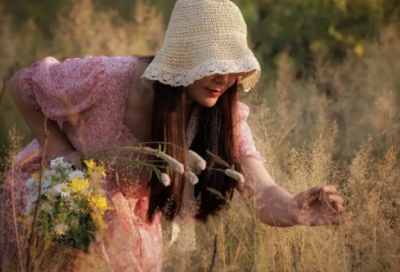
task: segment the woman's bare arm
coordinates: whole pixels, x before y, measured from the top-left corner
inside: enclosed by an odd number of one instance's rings
[[[299,193],[292,197],[290,193],[275,183],[261,162],[257,159],[253,157],[246,157],[242,159],[242,164],[247,175],[253,187],[253,192],[255,199],[258,218],[264,223],[271,226],[283,227],[287,227],[299,224],[315,226],[318,225],[335,225],[341,223],[341,219],[337,215],[344,211],[342,198],[336,194],[336,188],[333,186],[322,186],[314,187]]]
[[[51,160],[57,157],[66,155],[71,156],[70,153],[73,151],[72,158],[67,159],[77,167],[81,168],[79,155],[75,153],[69,141],[65,135],[60,129],[56,121],[48,119],[40,110],[34,110],[27,106],[21,97],[21,92],[19,86],[19,79],[24,70],[21,70],[14,75],[9,81],[9,85],[12,97],[17,108],[21,114],[32,133],[43,148],[46,137],[46,132],[47,132],[47,147],[45,151],[46,157]],[[45,123],[46,121],[47,130],[45,132]]]
[[[245,157],[241,160],[245,173],[250,180],[256,201],[258,219],[269,226],[288,227],[297,224],[294,215],[289,210],[289,206],[292,200],[291,194],[275,183],[262,163],[257,158],[251,157]]]

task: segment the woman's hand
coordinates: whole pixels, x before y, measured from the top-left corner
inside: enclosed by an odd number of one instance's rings
[[[270,226],[283,227],[290,227],[298,224],[311,226],[324,225],[340,224],[341,222],[337,215],[344,211],[342,198],[336,195],[336,188],[332,186],[315,187],[300,193],[293,197],[290,193],[275,183],[263,165],[258,159],[251,157],[244,157],[241,161],[251,185],[249,192],[256,197],[257,207],[257,216],[262,222]],[[241,191],[246,198],[248,195]]]
[[[63,161],[72,164],[76,169],[81,170],[82,170],[83,166],[82,165],[82,161],[84,157],[82,153],[74,150],[64,150],[62,151],[57,153],[56,157],[63,157]]]
[[[342,223],[338,215],[344,211],[343,203],[343,199],[339,196],[335,194],[337,190],[334,186],[325,186],[321,187],[315,187],[297,194],[293,198],[289,209],[294,216],[296,223],[303,225],[315,226],[322,225],[338,225]]]

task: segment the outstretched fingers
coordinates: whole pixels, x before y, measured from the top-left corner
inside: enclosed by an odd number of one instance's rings
[[[325,185],[327,186],[323,186],[322,189],[323,192],[329,194],[335,194],[337,191],[336,187],[332,185]]]
[[[308,197],[312,197],[317,196],[321,194],[335,194],[337,191],[336,187],[332,185],[328,185],[324,186],[319,186],[311,188],[306,192]]]
[[[328,199],[334,209],[338,212],[343,212],[345,210],[343,206],[343,202],[344,202],[343,198],[337,195],[329,195]]]

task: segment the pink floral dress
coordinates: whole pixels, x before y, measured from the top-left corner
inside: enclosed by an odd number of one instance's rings
[[[131,81],[138,61],[138,57],[106,57],[86,57],[82,59],[69,59],[61,63],[51,56],[27,68],[21,76],[19,84],[23,101],[33,109],[39,109],[49,118],[57,122],[76,150],[89,154],[112,147],[122,145],[131,145],[138,142],[129,129],[122,124]],[[161,217],[159,213],[151,223],[145,219],[148,205],[147,174],[143,173],[132,181],[131,171],[120,171],[118,183],[112,175],[107,176],[105,188],[110,203],[115,209],[107,212],[107,221],[109,225],[103,242],[95,244],[93,249],[102,255],[113,271],[162,271],[162,240]],[[1,208],[1,232],[2,240],[0,254],[2,271],[17,249],[17,239],[23,237],[23,232],[15,219],[25,214],[27,198],[26,180],[34,173],[39,171],[42,156],[41,149],[37,141],[33,140],[16,158],[5,183]],[[250,129],[246,122],[249,112],[247,105],[239,103],[240,129],[240,156],[254,156],[263,160],[255,147]],[[34,150],[40,152],[32,157]],[[123,154],[128,157],[133,155]]]

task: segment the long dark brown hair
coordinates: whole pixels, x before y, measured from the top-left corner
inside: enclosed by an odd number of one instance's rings
[[[218,100],[215,106],[209,108],[201,106],[199,131],[190,147],[207,161],[207,167],[214,168],[227,169],[221,162],[220,158],[237,171],[241,171],[238,153],[238,138],[236,116],[236,110],[238,90],[236,82],[232,87],[227,90]],[[187,162],[186,154],[185,125],[185,93],[183,87],[173,87],[156,81],[154,87],[152,130],[152,142],[174,143],[166,145],[166,153],[184,164]],[[205,222],[209,215],[215,215],[223,208],[232,197],[237,181],[227,176],[222,172],[207,169],[199,175],[199,181],[195,186],[195,193],[198,210],[196,216],[198,220]],[[170,171],[171,185],[166,187],[161,183],[157,176],[153,175],[149,184],[150,190],[150,201],[148,211],[148,218],[151,222],[157,210],[161,211],[167,220],[172,220],[179,212],[182,205],[185,182],[185,178],[174,171]],[[166,163],[160,162],[160,166],[167,167]]]

